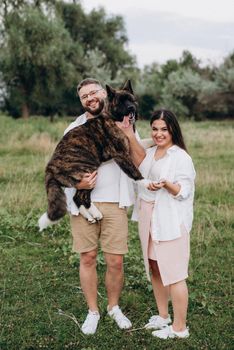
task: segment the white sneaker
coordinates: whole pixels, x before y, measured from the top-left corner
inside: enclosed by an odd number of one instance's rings
[[[132,327],[132,323],[131,322],[122,312],[118,305],[115,306],[111,308],[113,309],[109,310],[109,306],[107,309],[109,316],[115,320],[120,329],[128,329]]]
[[[187,327],[184,331],[177,332],[173,330],[172,326],[167,326],[162,329],[157,331],[152,332],[152,335],[159,338],[163,339],[174,338],[188,338],[189,336],[189,331]]]
[[[146,329],[161,329],[168,325],[168,324],[172,322],[169,314],[166,319],[165,319],[158,315],[155,315],[151,317],[148,322],[145,326]]]
[[[92,311],[90,309],[87,315],[86,319],[81,328],[82,332],[87,335],[91,334],[95,334],[97,328],[98,322],[100,318],[100,315],[98,311]]]

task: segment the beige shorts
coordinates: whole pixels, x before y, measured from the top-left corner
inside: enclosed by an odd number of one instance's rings
[[[100,240],[101,247],[103,252],[114,254],[124,254],[128,252],[127,240],[128,236],[128,225],[127,210],[124,208],[119,208],[119,203],[97,203],[96,201],[95,206],[103,213],[103,219],[96,223],[92,224],[88,223],[86,219],[81,215],[75,216],[71,215],[71,225],[73,241],[73,251],[80,253],[88,252],[98,248],[98,243]]]

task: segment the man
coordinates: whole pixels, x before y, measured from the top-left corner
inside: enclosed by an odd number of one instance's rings
[[[79,212],[78,209],[72,199],[76,189],[66,189],[65,191],[67,198],[68,209],[71,214],[71,225],[73,240],[73,251],[80,253],[80,282],[89,310],[86,319],[81,328],[83,334],[95,334],[100,316],[97,301],[97,279],[96,262],[99,240],[104,254],[107,267],[105,279],[108,301],[108,315],[113,318],[121,329],[127,329],[132,326],[131,322],[122,312],[118,305],[119,299],[123,285],[123,259],[124,255],[128,250],[127,244],[128,224],[126,207],[132,205],[134,200],[134,194],[132,182],[120,169],[114,161],[112,160],[102,164],[98,170],[90,174],[86,174],[78,185],[77,189],[93,189],[91,196],[92,201],[103,214],[103,219],[95,224],[89,224]],[[101,113],[105,103],[106,93],[99,81],[89,78],[82,81],[77,88],[77,92],[85,112],[74,121],[65,131],[65,133],[73,128],[84,124],[87,120]],[[117,124],[125,133],[128,136],[130,143],[133,162],[138,166],[145,156],[145,151],[138,142],[130,124],[124,122]]]

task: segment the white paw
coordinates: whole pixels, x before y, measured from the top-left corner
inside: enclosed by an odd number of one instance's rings
[[[87,219],[88,222],[92,224],[96,222],[95,218],[92,216],[88,210],[89,209],[86,209],[82,204],[79,208],[79,211],[82,216],[86,219]]]
[[[87,219],[90,224],[92,224],[96,223],[96,221],[93,217],[92,219]]]
[[[88,208],[89,213],[93,216],[92,217],[98,221],[102,219],[103,217],[103,215],[92,202],[91,205],[89,209]]]

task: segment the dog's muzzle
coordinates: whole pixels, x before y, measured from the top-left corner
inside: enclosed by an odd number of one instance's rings
[[[134,124],[135,122],[135,118],[136,120],[135,115],[135,113],[134,112],[130,112],[129,115],[129,120],[130,124]]]

